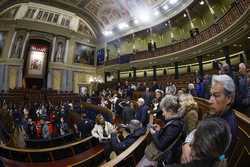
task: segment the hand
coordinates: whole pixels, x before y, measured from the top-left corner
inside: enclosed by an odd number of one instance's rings
[[[157,132],[152,128],[150,128],[150,133],[153,134]]]
[[[181,163],[184,164],[188,163],[188,162],[192,161],[191,148],[190,144],[188,143],[187,143],[183,145],[182,148]]]

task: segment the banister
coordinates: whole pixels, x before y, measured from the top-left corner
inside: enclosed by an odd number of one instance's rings
[[[182,39],[181,41],[175,42],[177,43],[167,45],[163,47],[158,48],[153,52],[145,51],[147,50],[140,51],[135,54],[131,55],[131,61],[156,57],[161,56],[165,54],[175,53],[176,52],[190,48],[196,45],[206,41],[212,37],[217,36],[220,32],[224,32],[225,29],[229,27],[232,23],[238,20],[239,16],[243,15],[245,11],[249,10],[249,2],[246,0],[241,0],[233,5],[232,5],[230,9],[221,17],[213,24],[199,33],[198,35],[193,38]],[[119,63],[118,60],[120,58],[116,58],[105,62],[105,65],[114,65]],[[121,55],[123,56],[128,55],[130,54],[124,54],[126,55]]]

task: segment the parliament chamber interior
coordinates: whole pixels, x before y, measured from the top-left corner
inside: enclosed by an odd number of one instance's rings
[[[183,167],[249,167],[250,157],[250,0],[0,0],[0,167],[115,167]]]

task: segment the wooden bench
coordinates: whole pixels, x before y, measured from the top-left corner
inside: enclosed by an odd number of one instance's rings
[[[96,145],[98,146],[93,147],[82,153],[69,158],[66,158],[62,160],[53,161],[49,162],[37,163],[28,163],[11,160],[4,158],[2,158],[2,159],[4,163],[7,167],[66,167],[70,164],[74,164],[78,162],[81,162],[81,166],[98,166],[96,165],[103,161],[102,156],[103,158],[103,147],[100,145]],[[100,159],[99,161],[97,160]]]

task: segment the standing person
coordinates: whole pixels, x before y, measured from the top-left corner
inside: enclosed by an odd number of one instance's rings
[[[133,103],[130,101],[124,101],[126,102],[121,102],[120,105],[123,109],[122,112],[122,121],[124,124],[128,124],[132,119],[134,119],[135,112],[133,107]]]
[[[248,104],[248,86],[247,77],[247,71],[246,67],[244,63],[240,63],[239,66],[239,79],[238,77],[239,82],[239,86],[238,91],[239,89],[238,95],[237,102],[238,100],[237,104],[240,106],[236,107],[240,110],[238,111],[246,113],[249,112],[245,109],[248,109],[248,105],[250,104]]]
[[[145,103],[143,98],[139,98],[137,102],[139,108],[135,115],[135,119],[139,120],[143,125],[145,128],[149,122],[149,108]]]
[[[45,120],[41,119],[40,121],[41,125],[42,137],[44,139],[48,139],[50,136],[47,122]]]
[[[164,117],[162,115],[162,110],[160,108],[160,103],[162,99],[163,95],[164,97],[164,92],[162,90],[158,89],[156,90],[155,91],[155,97],[152,102],[153,104],[153,111],[156,115],[156,118],[159,119],[164,120]]]
[[[180,94],[179,101],[180,106],[179,111],[181,116],[183,117],[185,125],[185,130],[187,134],[191,132],[192,130],[196,128],[198,121],[198,106],[193,97],[191,94],[182,94],[181,96]]]
[[[163,115],[165,119],[166,123],[162,128],[157,124],[153,124],[150,128],[150,132],[152,136],[152,140],[150,144],[146,147],[145,152],[145,154],[138,164],[137,166],[139,167],[152,166],[157,166],[157,165],[161,166],[163,162],[167,164],[175,163],[178,160],[181,153],[181,147],[183,136],[185,135],[183,132],[184,123],[181,117],[179,116],[178,109],[179,106],[177,101],[177,97],[176,97],[172,95],[166,95],[162,100],[160,104],[161,110],[163,111]]]
[[[59,131],[61,136],[66,135],[64,134],[69,133],[69,128],[67,123],[65,122],[64,117],[62,117],[60,118],[59,127]]]
[[[235,85],[233,80],[230,76],[226,75],[213,75],[212,82],[211,91],[211,95],[209,101],[210,107],[212,111],[211,115],[215,117],[219,117],[225,120],[228,124],[230,128],[232,136],[231,144],[229,149],[228,149],[226,153],[226,157],[230,157],[234,145],[235,145],[238,132],[238,125],[235,114],[234,113],[232,109],[232,106],[234,102],[235,94]],[[192,160],[191,151],[191,146],[190,144],[192,143],[194,134],[195,134],[195,130],[193,130],[186,138],[185,142],[182,147],[182,151],[181,162],[183,163],[187,163],[191,161]]]

